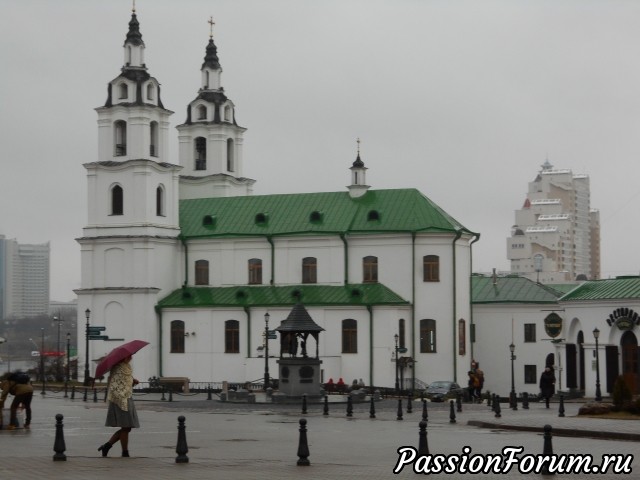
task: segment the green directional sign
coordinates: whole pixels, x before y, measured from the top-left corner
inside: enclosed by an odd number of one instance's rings
[[[109,338],[109,336],[103,335],[91,335],[87,338],[89,338],[89,340],[108,340]]]

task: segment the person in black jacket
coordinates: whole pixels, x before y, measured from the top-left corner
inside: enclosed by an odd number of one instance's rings
[[[545,369],[541,375],[539,384],[542,397],[545,399],[546,404],[546,408],[549,408],[549,402],[550,398],[554,395],[555,391],[555,386],[556,378],[554,374],[552,366],[546,366]]]

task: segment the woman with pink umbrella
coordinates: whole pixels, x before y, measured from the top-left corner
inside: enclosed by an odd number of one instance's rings
[[[98,448],[104,458],[114,444],[120,441],[122,449],[122,457],[129,457],[128,445],[129,433],[132,428],[139,428],[139,422],[134,402],[132,398],[133,388],[139,381],[134,378],[130,363],[133,354],[148,343],[137,340],[121,346],[111,351],[100,363],[96,369],[96,377],[103,375],[106,371],[110,371],[108,383],[108,394],[107,398],[109,403],[105,426],[120,428],[115,432],[107,442]]]

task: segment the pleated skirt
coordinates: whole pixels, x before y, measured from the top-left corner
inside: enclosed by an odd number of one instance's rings
[[[132,428],[138,428],[140,427],[137,413],[133,399],[129,397],[128,402],[128,411],[124,411],[113,402],[109,402],[108,410],[105,425],[109,427]]]

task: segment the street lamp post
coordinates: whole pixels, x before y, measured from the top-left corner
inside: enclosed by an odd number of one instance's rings
[[[60,317],[56,316],[53,317],[53,321],[57,323],[57,347],[56,354],[58,355],[56,358],[56,381],[60,381],[62,377],[61,370],[61,358],[59,354],[60,352],[60,332],[61,324],[63,321],[60,314]]]
[[[268,362],[269,356],[269,324],[270,314],[267,312],[264,317],[265,319],[265,359],[264,382],[264,388],[265,392],[269,387],[270,385],[269,372],[269,366]]]
[[[84,386],[89,386],[90,381],[89,358],[89,323],[91,311],[87,308],[85,311],[86,321],[86,327],[85,338],[86,336],[85,349],[86,357],[84,375]]]
[[[511,399],[511,407],[513,410],[517,410],[517,398],[515,390],[514,364],[516,357],[514,354],[515,346],[512,342],[509,347],[511,354],[510,358],[511,360],[511,391],[510,395]]]
[[[44,328],[41,328],[41,343],[40,360],[42,380],[42,389],[41,394],[45,396],[46,380],[46,376],[44,368],[44,350],[45,352],[44,343],[44,338],[45,340],[44,332]]]
[[[595,402],[601,402],[602,400],[600,381],[599,366],[599,352],[598,343],[600,332],[596,327],[593,331],[594,336],[596,345],[595,347],[596,359],[596,387]]]
[[[395,333],[394,337],[395,343],[395,363],[396,361],[395,368],[395,386],[396,394],[399,394],[400,389],[399,382],[399,375],[398,371],[399,367],[399,357],[398,359],[399,351],[398,343],[399,339],[399,335]]]
[[[67,363],[66,367],[65,384],[65,392],[64,397],[67,398],[68,396],[68,383],[70,379],[70,348],[71,334],[68,332],[66,336],[66,355]]]

